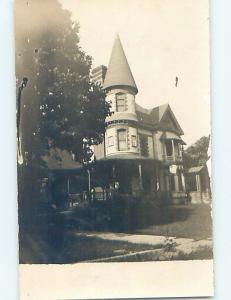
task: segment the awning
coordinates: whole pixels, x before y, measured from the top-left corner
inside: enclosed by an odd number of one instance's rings
[[[203,166],[198,166],[196,167],[192,167],[188,169],[187,173],[198,173],[205,167]]]
[[[176,134],[172,132],[165,132],[161,135],[160,139],[167,140],[176,140],[185,145],[187,144],[182,140],[182,138]]]

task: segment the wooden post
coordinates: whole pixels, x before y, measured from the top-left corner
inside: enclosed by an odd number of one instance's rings
[[[183,190],[185,193],[186,189],[185,182],[185,178],[183,173],[181,173],[182,183]]]
[[[200,192],[201,190],[200,177],[200,175],[198,174],[196,174],[196,181],[197,191]]]
[[[70,180],[68,176],[67,181],[67,192],[69,196],[70,193]]]
[[[138,164],[139,176],[139,184],[140,190],[143,190],[142,175],[142,167],[141,163]]]
[[[175,191],[179,191],[179,187],[178,176],[177,174],[174,174],[175,190]]]
[[[114,194],[115,192],[115,166],[113,163],[112,168],[112,174],[113,182]]]
[[[175,161],[175,153],[174,140],[173,139],[171,140],[172,144],[172,151],[173,161]]]
[[[89,200],[91,197],[91,173],[89,169],[87,169],[88,177],[88,186]]]

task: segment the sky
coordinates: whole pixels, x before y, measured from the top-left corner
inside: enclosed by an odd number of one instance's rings
[[[203,0],[82,0],[59,0],[66,9],[70,10],[73,19],[80,23],[80,44],[87,53],[93,57],[93,67],[103,64],[107,67],[116,33],[119,34],[128,61],[139,91],[136,97],[136,102],[148,109],[165,103],[169,103],[185,134],[183,138],[189,146],[203,136],[210,134],[210,92],[209,49],[209,0]],[[178,77],[178,86],[174,86],[176,77]]]

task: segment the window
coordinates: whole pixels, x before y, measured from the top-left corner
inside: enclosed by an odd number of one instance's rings
[[[120,151],[127,150],[127,142],[126,131],[125,129],[122,129],[118,130],[118,150]]]
[[[120,93],[116,95],[116,111],[118,112],[122,112],[127,110],[126,107],[125,98],[125,94]]]
[[[172,141],[170,140],[166,140],[165,144],[166,142],[166,152],[167,156],[172,156],[173,155],[172,148]]]
[[[131,137],[132,147],[137,147],[137,136],[133,135]]]
[[[114,141],[113,136],[109,136],[108,139],[108,146],[113,146],[114,145]]]
[[[140,141],[141,155],[147,157],[149,156],[148,141],[148,136],[142,135],[140,137]]]

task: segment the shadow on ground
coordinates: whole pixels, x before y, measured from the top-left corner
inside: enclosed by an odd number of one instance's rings
[[[139,244],[136,245],[124,242],[101,240],[96,238],[82,237],[75,234],[85,231],[104,231],[134,233],[164,236],[169,236],[189,238],[196,240],[206,239],[212,236],[212,223],[210,206],[203,204],[191,205],[158,207],[155,210],[148,207],[144,210],[129,210],[125,207],[114,211],[113,218],[109,218],[104,210],[100,210],[100,214],[96,212],[101,208],[94,207],[90,210],[60,212],[55,214],[39,216],[36,220],[34,226],[30,226],[30,230],[21,230],[19,235],[20,257],[20,263],[69,263],[105,257],[112,256],[121,251],[125,254],[139,251],[155,249],[155,247]],[[126,213],[120,214],[122,210]]]

